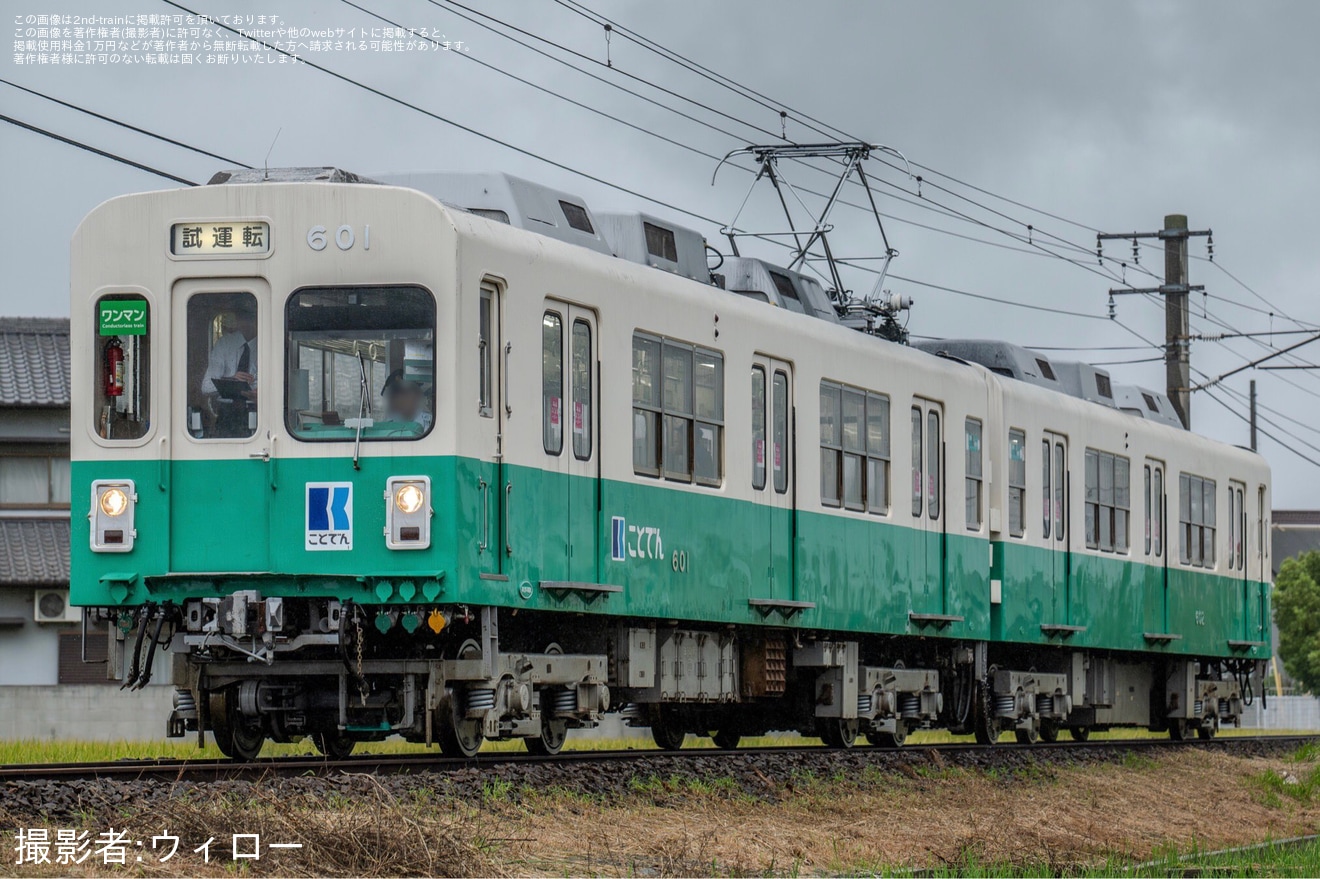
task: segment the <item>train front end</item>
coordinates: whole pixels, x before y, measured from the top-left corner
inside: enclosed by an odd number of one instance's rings
[[[289,741],[311,735],[325,753],[345,753],[357,741],[394,734],[427,741],[428,662],[450,650],[451,626],[465,623],[451,597],[455,570],[476,568],[475,545],[457,536],[474,528],[457,511],[479,509],[478,474],[457,473],[455,399],[455,231],[449,215],[435,200],[410,190],[367,184],[341,172],[312,171],[235,177],[199,188],[138,194],[111,200],[90,213],[74,235],[71,271],[73,519],[71,601],[86,608],[90,636],[106,633],[109,675],[137,688],[169,672],[177,689],[169,734],[212,731],[222,750],[234,757],[253,757],[266,739]]]

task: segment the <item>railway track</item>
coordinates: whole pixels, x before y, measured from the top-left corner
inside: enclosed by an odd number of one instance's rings
[[[131,759],[103,762],[23,764],[0,767],[0,781],[35,781],[116,779],[133,780],[186,780],[196,782],[267,777],[324,776],[339,774],[400,774],[455,771],[531,764],[584,765],[639,763],[661,759],[669,761],[730,760],[804,755],[934,753],[953,765],[971,756],[1068,752],[1102,754],[1106,752],[1156,752],[1178,749],[1234,751],[1255,747],[1281,751],[1320,741],[1320,736],[1228,736],[1210,740],[1175,741],[1158,738],[1054,742],[1030,745],[1008,744],[947,743],[890,749],[862,747],[845,752],[810,746],[744,748],[730,751],[707,748],[663,751],[654,749],[595,751],[565,751],[553,757],[502,751],[481,753],[472,758],[453,758],[431,753],[361,755],[339,760],[315,756],[265,758],[246,763],[209,759]]]

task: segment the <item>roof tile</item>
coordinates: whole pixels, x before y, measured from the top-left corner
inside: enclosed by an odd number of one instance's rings
[[[67,585],[70,574],[70,522],[66,519],[0,519],[0,585],[25,586]]]
[[[70,405],[69,354],[69,322],[67,318],[9,318],[0,318],[0,406],[56,407]]]

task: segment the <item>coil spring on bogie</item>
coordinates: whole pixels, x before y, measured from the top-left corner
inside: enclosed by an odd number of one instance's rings
[[[1198,698],[1194,703],[1193,716],[1196,718],[1201,718],[1204,714],[1204,701]]]
[[[467,708],[469,712],[479,712],[491,710],[495,707],[495,689],[473,689],[468,691],[467,698]]]
[[[1218,701],[1218,710],[1220,718],[1227,718],[1231,717],[1230,699],[1225,698],[1220,698]]]
[[[920,717],[920,694],[914,693],[900,693],[898,700],[898,712],[901,717],[907,719],[914,719]]]
[[[1046,694],[1042,693],[1036,695],[1035,705],[1037,714],[1042,715],[1053,716],[1054,712],[1054,698],[1052,694]]]
[[[622,718],[626,720],[635,719],[641,715],[641,708],[639,704],[634,702],[630,702],[625,704],[620,713]]]
[[[858,701],[857,712],[859,716],[867,716],[872,712],[873,697],[870,693],[859,694]]]
[[[1007,695],[997,695],[994,697],[995,715],[1003,717],[1011,717],[1016,714],[1017,702],[1015,695],[1009,694]]]
[[[556,715],[570,715],[576,713],[578,705],[576,688],[570,689],[563,689],[555,691],[553,697],[553,710]]]

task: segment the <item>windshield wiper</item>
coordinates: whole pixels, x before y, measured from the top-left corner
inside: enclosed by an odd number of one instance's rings
[[[368,383],[363,355],[360,350],[357,352],[360,369],[360,399],[359,416],[357,422],[355,444],[352,463],[355,470],[360,470],[360,447],[368,397]]]

